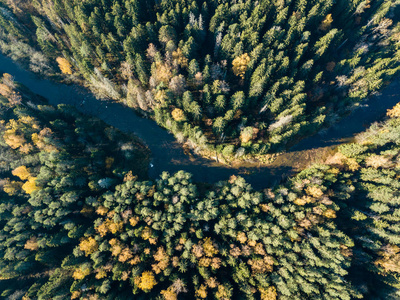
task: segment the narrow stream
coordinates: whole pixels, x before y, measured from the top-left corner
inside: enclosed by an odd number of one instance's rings
[[[193,174],[193,180],[212,183],[222,180],[226,180],[232,175],[239,175],[243,177],[256,189],[272,186],[294,171],[295,167],[305,166],[306,162],[310,161],[321,152],[327,151],[330,146],[338,145],[355,134],[363,131],[373,122],[380,119],[386,111],[400,101],[400,79],[395,80],[378,95],[371,97],[349,116],[343,119],[331,128],[313,136],[305,139],[293,147],[286,153],[280,156],[269,166],[247,169],[243,168],[235,169],[227,167],[197,156],[192,158],[184,154],[182,147],[177,143],[172,135],[157,125],[154,121],[140,117],[133,110],[114,102],[100,101],[84,88],[76,85],[57,84],[49,80],[40,78],[33,73],[24,69],[7,57],[0,53],[0,72],[5,72],[14,76],[16,81],[28,87],[31,91],[44,97],[53,105],[62,104],[69,104],[74,106],[80,111],[86,114],[98,117],[108,124],[126,132],[135,134],[148,146],[152,153],[152,165],[149,169],[150,178],[157,178],[164,170],[172,173],[182,169]]]

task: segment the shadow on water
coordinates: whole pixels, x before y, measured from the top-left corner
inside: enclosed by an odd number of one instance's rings
[[[291,150],[300,151],[321,147],[333,146],[348,142],[353,138],[355,134],[365,131],[373,122],[381,120],[386,113],[387,109],[391,108],[399,102],[400,102],[400,80],[398,79],[383,89],[382,92],[369,98],[348,116],[342,119],[331,127],[301,141],[296,145],[291,148]]]
[[[35,93],[47,98],[51,105],[66,104],[73,105],[80,111],[88,115],[96,116],[111,125],[125,132],[133,133],[141,139],[149,148],[152,154],[152,165],[149,169],[150,178],[157,178],[164,170],[172,173],[183,169],[193,174],[193,180],[198,181],[212,183],[222,180],[227,180],[232,175],[239,175],[245,178],[255,189],[259,189],[272,186],[304,166],[304,162],[309,162],[319,155],[318,148],[325,148],[342,143],[342,139],[349,138],[355,134],[364,130],[367,125],[378,119],[385,113],[387,109],[395,105],[399,99],[400,85],[399,79],[383,90],[382,94],[372,97],[360,108],[354,111],[351,115],[324,132],[305,139],[293,147],[286,153],[278,157],[276,161],[269,166],[233,169],[199,157],[192,158],[185,154],[182,147],[176,141],[172,135],[157,125],[154,121],[140,117],[132,110],[118,103],[105,101],[100,101],[84,88],[76,85],[70,85],[58,84],[48,80],[40,78],[31,72],[23,69],[10,59],[0,54],[0,71],[8,73],[14,76],[16,81],[24,85]],[[305,157],[309,157],[308,161]]]

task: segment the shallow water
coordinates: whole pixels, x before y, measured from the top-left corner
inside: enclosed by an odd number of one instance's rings
[[[199,181],[212,183],[222,180],[227,180],[232,175],[239,175],[245,178],[255,189],[259,189],[272,186],[277,183],[298,168],[305,167],[316,156],[327,151],[327,147],[337,145],[356,134],[365,130],[368,125],[382,117],[386,111],[400,101],[400,80],[394,81],[378,95],[371,97],[365,101],[363,106],[327,130],[308,138],[304,139],[284,154],[278,157],[271,165],[262,167],[233,169],[197,156],[191,157],[185,154],[180,144],[176,142],[172,134],[158,126],[154,121],[140,117],[132,110],[118,103],[105,101],[100,101],[84,88],[76,85],[70,85],[58,84],[48,80],[40,78],[33,73],[24,69],[7,57],[0,54],[0,72],[9,73],[14,76],[16,81],[28,87],[31,91],[44,97],[53,105],[62,104],[69,104],[74,106],[83,113],[100,118],[107,123],[125,132],[133,133],[141,139],[151,150],[153,167],[148,168],[150,178],[157,178],[164,170],[172,173],[182,169],[192,173],[194,181]]]

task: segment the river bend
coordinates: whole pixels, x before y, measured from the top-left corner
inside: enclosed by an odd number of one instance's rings
[[[185,154],[181,146],[170,133],[157,125],[154,121],[140,117],[132,110],[116,102],[100,101],[84,88],[76,85],[59,84],[39,77],[33,73],[24,69],[9,58],[0,53],[0,72],[10,73],[16,81],[26,86],[33,92],[46,98],[51,105],[66,104],[75,106],[79,111],[99,118],[122,131],[132,133],[139,137],[150,149],[152,157],[152,165],[149,169],[150,178],[157,178],[164,170],[172,173],[182,169],[193,174],[193,180],[212,183],[222,180],[226,180],[232,175],[239,175],[245,178],[255,189],[259,189],[272,186],[288,175],[292,173],[295,165],[300,165],[317,153],[316,149],[337,145],[358,133],[363,131],[373,122],[380,119],[385,113],[387,109],[393,107],[400,99],[400,80],[398,79],[382,90],[380,94],[368,98],[359,108],[330,128],[303,140],[292,148],[286,153],[278,157],[271,165],[247,169],[243,168],[235,169],[216,163],[198,156],[190,157]]]

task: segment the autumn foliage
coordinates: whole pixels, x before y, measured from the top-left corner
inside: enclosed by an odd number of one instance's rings
[[[27,166],[20,166],[13,170],[12,173],[13,175],[18,177],[22,180],[25,180],[32,176],[31,175],[29,171],[26,167]]]
[[[328,14],[322,22],[319,27],[320,30],[325,31],[329,30],[331,28],[331,24],[333,21],[332,14]]]
[[[392,118],[399,118],[400,116],[400,103],[396,104],[392,109],[387,110],[387,116],[391,117]]]
[[[73,74],[72,70],[72,66],[68,60],[64,58],[60,57],[59,56],[56,60],[62,73],[65,74],[71,75]]]
[[[247,69],[247,67],[250,61],[251,60],[249,55],[246,53],[234,59],[232,63],[232,69],[235,75],[241,77],[241,79],[243,79]]]
[[[80,250],[85,252],[85,254],[86,256],[91,254],[95,252],[98,248],[98,245],[95,239],[91,237],[90,237],[86,239],[82,239],[79,245]]]
[[[138,287],[142,290],[145,291],[150,291],[157,283],[153,274],[151,271],[144,271],[139,279]]]

